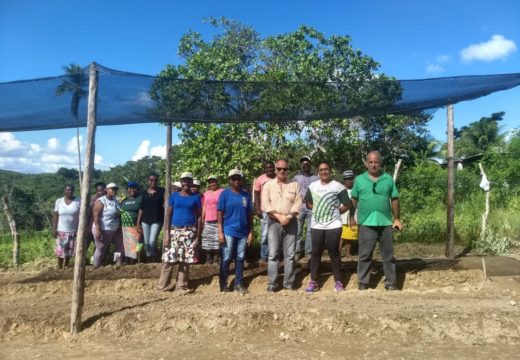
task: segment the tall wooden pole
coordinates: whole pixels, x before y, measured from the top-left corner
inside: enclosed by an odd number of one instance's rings
[[[454,239],[455,235],[454,216],[454,208],[455,204],[454,199],[454,182],[455,178],[454,155],[454,132],[453,109],[453,105],[448,105],[447,110],[447,169],[448,173],[447,206],[447,234],[445,256],[448,258],[454,258]]]
[[[170,121],[167,126],[166,151],[166,158],[165,181],[165,190],[164,209],[165,209],[164,213],[163,232],[169,231],[170,225],[170,219],[167,219],[167,213],[166,209],[168,205],[168,201],[170,193],[171,175],[171,159],[172,137],[172,124]]]
[[[97,107],[98,75],[97,64],[91,62],[89,70],[89,85],[88,108],[87,133],[87,144],[85,156],[85,165],[81,189],[80,217],[77,236],[72,297],[71,311],[70,332],[75,334],[81,331],[82,319],[82,310],[84,302],[85,262],[85,239],[90,229],[87,229],[88,221],[88,214],[90,202],[90,192],[94,163]]]

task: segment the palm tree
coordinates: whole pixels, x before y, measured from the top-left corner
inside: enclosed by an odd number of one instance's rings
[[[489,117],[483,117],[478,121],[471,123],[467,126],[462,128],[461,131],[462,139],[467,141],[474,146],[475,150],[482,153],[486,152],[491,146],[499,146],[504,144],[504,134],[500,134],[502,127],[498,125],[498,121],[502,120],[505,114],[503,111],[498,113],[494,113]]]
[[[62,95],[68,93],[72,93],[70,113],[76,118],[76,122],[79,124],[79,117],[78,112],[80,101],[87,96],[88,92],[85,88],[88,83],[88,78],[81,67],[77,64],[72,63],[68,66],[63,67],[67,78],[56,88],[56,95]],[[79,167],[78,169],[80,188],[82,183],[81,172],[81,156],[79,134],[79,127],[76,127],[77,133],[78,163]]]

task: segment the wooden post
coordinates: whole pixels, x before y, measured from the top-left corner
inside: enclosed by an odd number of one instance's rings
[[[77,145],[78,157],[78,172],[79,184],[81,190],[82,184],[82,176],[81,155],[80,140],[79,131],[79,127],[77,127],[76,130]]]
[[[3,204],[3,208],[7,218],[13,240],[13,264],[16,268],[18,266],[19,252],[19,234],[17,230],[16,222],[13,216],[9,206],[8,196],[2,196]]]
[[[71,311],[70,332],[75,334],[81,331],[82,319],[82,310],[84,302],[85,260],[85,239],[90,229],[87,228],[89,206],[90,204],[90,192],[94,163],[97,104],[98,78],[97,63],[91,63],[89,70],[89,85],[88,108],[87,133],[87,144],[85,156],[85,165],[81,191],[80,217],[77,236],[72,297]]]
[[[482,216],[481,237],[481,239],[484,239],[485,237],[487,226],[487,221],[489,214],[490,206],[489,208],[490,191],[488,190],[482,189],[486,192],[485,203],[485,210]],[[479,162],[479,168],[481,172],[481,176],[487,178],[487,177],[483,168],[482,164]]]
[[[448,173],[447,206],[447,234],[445,256],[448,258],[454,258],[454,237],[455,233],[454,220],[454,182],[455,178],[454,155],[454,132],[453,109],[453,105],[448,105],[447,110],[447,169]]]
[[[400,169],[400,167],[402,163],[402,159],[398,159],[398,161],[395,166],[393,177],[394,182],[396,182],[397,177]]]
[[[166,151],[166,158],[165,181],[165,188],[164,209],[165,209],[164,213],[163,232],[169,231],[170,225],[170,219],[167,219],[167,213],[166,209],[167,209],[170,192],[171,174],[171,159],[172,137],[172,122],[169,122],[167,126]],[[161,250],[163,247],[161,244]]]

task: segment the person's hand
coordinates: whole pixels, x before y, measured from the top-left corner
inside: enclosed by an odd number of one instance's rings
[[[253,244],[254,237],[253,236],[253,232],[250,232],[247,238],[247,245],[250,246]]]
[[[394,219],[392,227],[397,230],[402,231],[403,227],[404,227],[401,221],[399,220],[401,219]]]
[[[170,236],[167,232],[164,236],[163,241],[163,248],[165,248],[169,247],[170,243]]]
[[[356,221],[354,217],[352,216],[350,217],[349,218],[349,225],[352,231],[353,229],[353,231],[357,230],[358,226]]]
[[[225,244],[225,238],[223,233],[221,232],[219,232],[218,239],[220,244],[223,245]]]

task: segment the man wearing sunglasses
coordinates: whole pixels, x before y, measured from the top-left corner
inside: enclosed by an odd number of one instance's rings
[[[268,214],[269,219],[268,226],[268,237],[267,235],[269,249],[268,260],[268,292],[275,292],[278,286],[276,282],[278,274],[278,263],[283,245],[284,267],[284,280],[283,285],[286,290],[295,290],[294,284],[295,276],[294,270],[296,237],[298,229],[297,218],[299,212],[302,204],[302,200],[300,194],[299,183],[288,180],[288,163],[286,159],[281,159],[275,162],[276,179],[266,182],[263,188],[261,196],[261,201],[262,211]]]
[[[369,287],[370,273],[373,251],[377,242],[379,242],[383,263],[383,268],[385,276],[385,290],[398,290],[396,283],[396,268],[393,253],[393,238],[392,229],[402,230],[403,226],[400,220],[400,213],[398,193],[395,183],[390,175],[381,171],[381,156],[379,152],[373,151],[366,156],[366,163],[367,171],[356,178],[351,194],[354,207],[358,210],[357,214],[359,226],[359,247],[358,252],[359,256],[357,269],[359,290],[367,290]],[[351,227],[355,226],[354,211],[350,211],[350,223]]]

